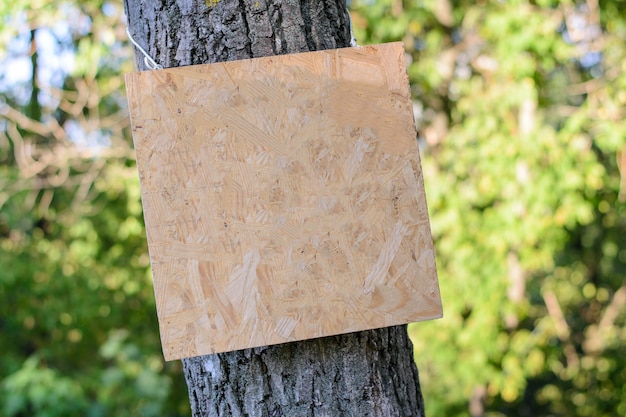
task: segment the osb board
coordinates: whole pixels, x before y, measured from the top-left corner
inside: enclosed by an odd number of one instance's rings
[[[400,43],[387,44],[135,73],[126,77],[145,219],[164,355],[168,360],[370,329],[441,317],[442,313],[403,48]]]

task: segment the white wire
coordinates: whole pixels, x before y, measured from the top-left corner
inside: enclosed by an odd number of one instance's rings
[[[130,32],[128,27],[126,27],[126,32],[132,44],[140,50],[144,56],[144,62],[147,68],[152,70],[157,69],[163,69],[163,66],[160,65],[135,41]]]
[[[348,11],[348,18],[350,26],[350,32],[351,38],[350,45],[351,47],[355,47],[358,46],[357,43],[357,41],[354,35],[352,21],[350,13]]]

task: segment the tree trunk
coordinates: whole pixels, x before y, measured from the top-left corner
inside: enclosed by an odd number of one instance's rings
[[[404,325],[388,328],[220,354],[202,356],[183,360],[193,416],[288,416],[424,416],[423,402],[411,344]],[[350,46],[351,37],[349,17],[344,0],[124,0],[130,31],[136,41],[163,67],[170,67],[345,47]],[[141,70],[147,69],[141,53],[136,50],[136,67]]]

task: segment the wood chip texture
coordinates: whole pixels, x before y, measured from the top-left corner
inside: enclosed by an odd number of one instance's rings
[[[164,356],[169,360],[378,328],[441,317],[442,311],[403,47],[399,42],[381,45],[339,49],[134,73],[126,76],[132,126]]]

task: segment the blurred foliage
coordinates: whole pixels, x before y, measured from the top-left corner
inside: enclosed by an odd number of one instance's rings
[[[429,416],[626,416],[626,284],[626,122],[626,1],[551,1],[351,0],[355,34],[360,44],[402,40],[407,50],[422,146],[424,171],[446,318],[410,327]],[[0,2],[0,301],[0,416],[178,416],[189,415],[186,389],[179,364],[162,362],[137,181],[121,74],[132,70],[132,53],[126,41],[121,2],[25,0]]]
[[[423,145],[423,168],[437,256],[445,318],[441,320],[410,326],[429,415],[594,416],[626,416],[626,283],[626,122],[626,3],[622,1],[551,1],[353,0],[354,33],[361,44],[403,40],[411,61],[409,70]]]
[[[138,180],[131,143],[122,74],[133,70],[132,52],[127,43],[121,2],[90,0],[81,2],[30,0],[1,2],[0,7],[0,275],[0,416],[71,416],[181,416],[190,414],[180,363],[163,363],[141,209]]]

